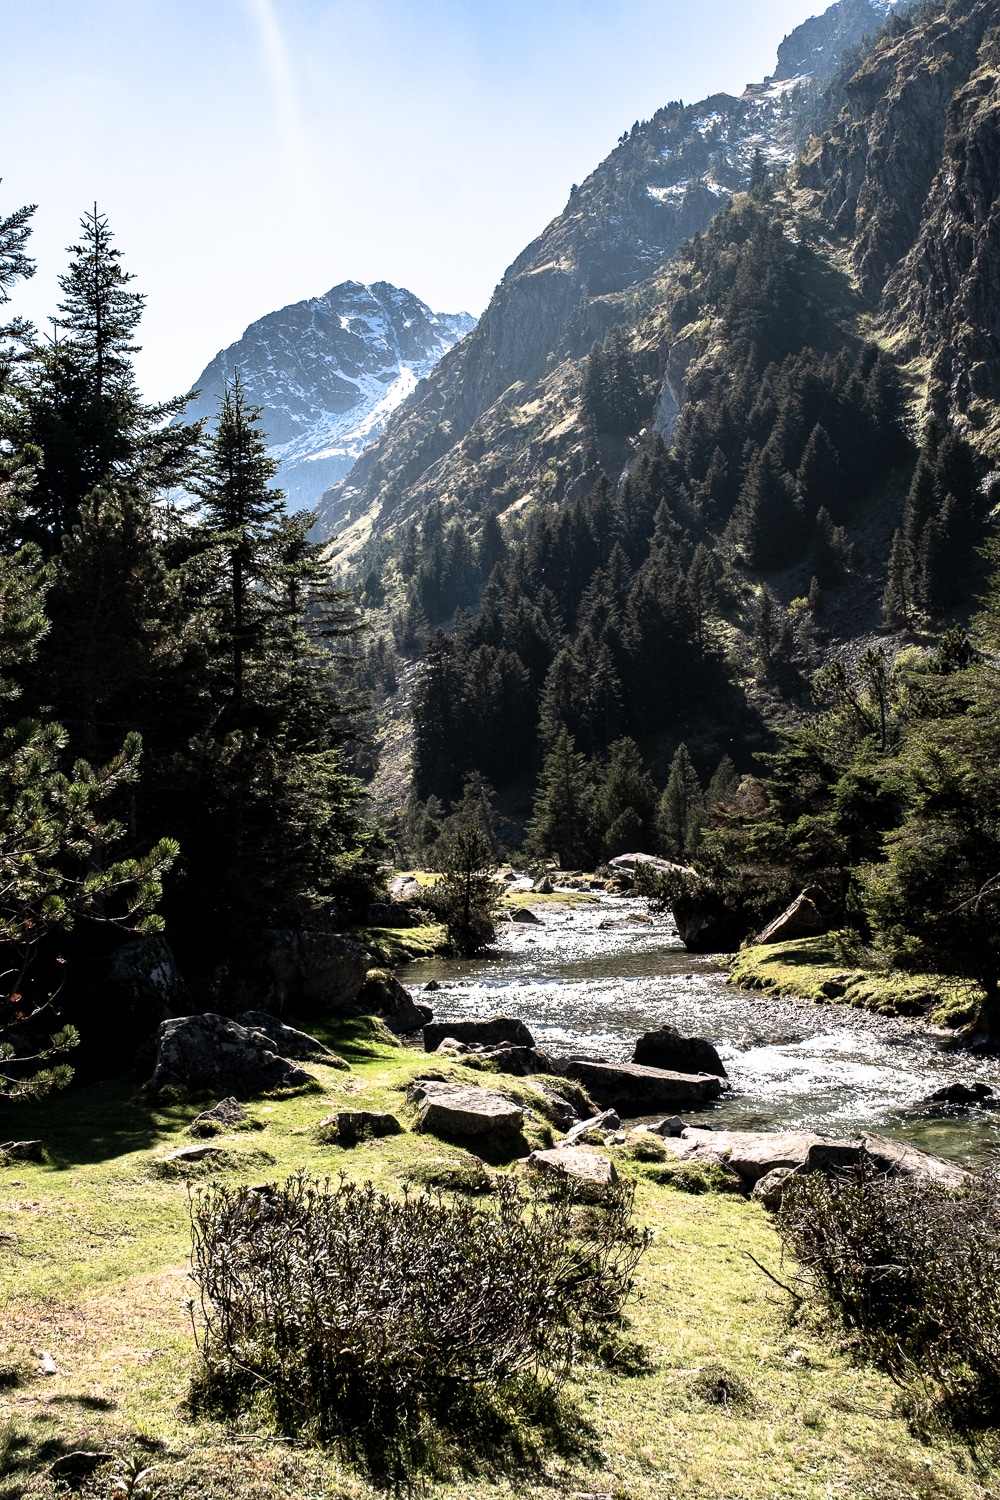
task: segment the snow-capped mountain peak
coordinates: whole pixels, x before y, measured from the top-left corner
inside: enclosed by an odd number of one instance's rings
[[[391,414],[455,343],[475,326],[475,321],[468,313],[435,313],[411,292],[381,281],[368,286],[348,280],[321,296],[282,308],[251,324],[240,340],[218,354],[195,383],[200,393],[189,409],[189,417],[213,417],[226,381],[239,369],[250,400],[263,409],[262,424],[268,435],[270,454],[281,464],[277,482],[286,490],[292,508],[311,507],[329,485],[346,476],[364,447],[378,436]]]

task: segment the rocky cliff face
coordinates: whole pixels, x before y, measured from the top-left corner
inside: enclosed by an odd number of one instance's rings
[[[347,281],[321,296],[275,311],[251,325],[241,339],[217,355],[195,383],[201,394],[189,409],[189,416],[212,418],[226,381],[239,368],[251,400],[263,409],[263,425],[269,436],[271,454],[280,464],[279,479],[294,507],[312,507],[329,485],[347,474],[365,445],[377,439],[391,413],[410,395],[449,349],[475,326],[469,314],[437,314],[411,293],[383,282],[369,286]]]
[[[852,264],[862,294],[880,314],[900,353],[925,359],[930,373],[929,403],[940,417],[952,412],[969,417],[975,427],[991,429],[1000,349],[1000,242],[998,224],[1000,185],[1000,45],[997,32],[1000,11],[994,0],[953,0],[900,37],[883,43],[849,83],[846,104],[833,127],[799,167],[797,181],[815,191],[830,228],[849,241]]]
[[[627,133],[604,163],[572,194],[564,210],[509,268],[473,334],[445,358],[431,377],[398,411],[377,443],[365,452],[348,478],[323,495],[320,529],[345,534],[347,556],[367,534],[387,533],[439,496],[471,511],[504,510],[540,499],[562,503],[580,494],[594,474],[579,420],[580,360],[614,326],[641,317],[642,288],[650,276],[761,170],[788,166],[799,152],[808,96],[835,71],[843,51],[879,28],[891,8],[891,0],[841,0],[824,15],[798,29],[782,43],[775,76],[738,97],[718,94],[689,107],[673,102]]]

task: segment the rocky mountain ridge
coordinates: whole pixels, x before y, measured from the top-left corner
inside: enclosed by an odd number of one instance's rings
[[[540,501],[563,503],[578,497],[594,479],[594,465],[578,423],[582,359],[615,326],[641,318],[644,283],[694,234],[703,230],[719,209],[763,171],[787,168],[796,158],[815,97],[837,68],[844,51],[879,29],[892,7],[890,0],[841,0],[823,15],[804,24],[782,42],[776,74],[737,97],[720,93],[689,107],[675,101],[625,134],[609,157],[572,193],[565,209],[508,269],[473,335],[445,358],[430,380],[393,417],[379,441],[364,453],[352,473],[322,497],[319,527],[341,537],[342,556],[350,560],[371,537],[383,537],[438,498],[474,515],[491,509],[502,513]]]
[[[368,286],[349,280],[322,295],[281,308],[252,323],[240,339],[217,355],[194,384],[201,394],[188,408],[188,417],[213,417],[225,382],[239,368],[250,400],[263,409],[263,425],[270,439],[270,455],[280,463],[278,480],[295,507],[312,508],[329,485],[346,476],[365,446],[377,438],[391,415],[444,356],[476,323],[468,313],[436,313],[412,293],[382,281]]]

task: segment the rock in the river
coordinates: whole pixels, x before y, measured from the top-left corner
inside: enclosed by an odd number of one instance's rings
[[[510,921],[514,923],[534,925],[543,925],[540,918],[528,907],[518,907],[511,911],[509,917]]]
[[[994,1089],[984,1083],[978,1081],[971,1084],[956,1082],[933,1091],[911,1107],[911,1112],[917,1113],[944,1112],[950,1109],[964,1109],[996,1098]]]
[[[303,1032],[284,1024],[276,1017],[266,1012],[254,1010],[243,1012],[236,1017],[237,1023],[246,1028],[262,1031],[269,1037],[280,1056],[302,1061],[308,1060],[321,1061],[333,1066],[346,1068],[347,1064],[333,1054],[317,1039]]]
[[[566,1076],[583,1084],[598,1103],[636,1112],[668,1104],[708,1102],[718,1097],[728,1085],[715,1075],[703,1074],[689,1074],[631,1063],[616,1063],[589,1061],[571,1061],[562,1069]]]
[[[357,943],[340,935],[322,932],[279,929],[265,933],[266,961],[273,976],[276,993],[282,1009],[314,1009],[333,1014],[353,1015],[362,1013],[357,1007],[358,992],[372,963],[371,955]]]
[[[417,1006],[406,988],[388,971],[377,968],[369,973],[358,994],[357,1002],[364,1013],[378,1015],[395,1035],[408,1035],[421,1029],[427,1020],[426,1007]]]
[[[541,894],[552,894],[554,889],[551,881],[547,875],[542,875],[534,884],[532,888],[534,892]]]
[[[389,1113],[361,1110],[347,1110],[337,1112],[321,1120],[316,1129],[320,1139],[328,1144],[338,1144],[345,1147],[355,1146],[359,1140],[384,1137],[402,1132],[402,1126],[396,1116]]]
[[[814,898],[819,898],[821,893],[813,886],[801,893],[784,912],[768,925],[756,940],[758,945],[768,945],[817,935],[825,932],[827,924]]]
[[[710,1073],[725,1079],[728,1075],[715,1047],[703,1038],[685,1038],[673,1027],[665,1025],[657,1030],[645,1033],[635,1043],[632,1061],[643,1065],[687,1073]]]
[[[678,1116],[674,1115],[648,1126],[649,1131],[663,1137],[677,1137],[681,1135],[685,1127],[683,1120]]]
[[[740,913],[729,908],[718,894],[705,881],[689,882],[689,888],[671,898],[671,909],[681,940],[690,953],[709,954],[729,952],[738,948],[747,932],[747,922]]]
[[[509,1043],[519,1046],[534,1047],[534,1039],[522,1020],[499,1016],[485,1021],[463,1021],[435,1022],[425,1025],[423,1029],[425,1051],[432,1053],[446,1036],[471,1045],[492,1046]]]
[[[522,1108],[494,1091],[429,1080],[416,1080],[408,1094],[419,1102],[418,1129],[450,1140],[471,1141],[496,1147],[516,1146],[524,1120]]]
[[[302,1086],[311,1082],[311,1076],[295,1063],[280,1056],[270,1038],[262,1031],[247,1028],[227,1017],[209,1014],[169,1019],[160,1024],[156,1042],[156,1063],[148,1085],[153,1091],[170,1086],[186,1093],[208,1092],[246,1098],[277,1089]]]
[[[528,1167],[536,1171],[597,1184],[602,1186],[611,1185],[617,1181],[617,1173],[611,1159],[584,1146],[559,1146],[548,1150],[538,1150],[531,1152],[527,1160]]]

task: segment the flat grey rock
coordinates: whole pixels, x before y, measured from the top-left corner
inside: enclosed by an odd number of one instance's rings
[[[521,1107],[493,1091],[460,1085],[429,1082],[421,1093],[418,1121],[418,1130],[456,1140],[489,1138],[498,1143],[517,1138],[524,1123],[524,1113]]]
[[[719,1077],[705,1073],[690,1074],[631,1063],[614,1063],[577,1060],[569,1062],[563,1069],[565,1076],[582,1083],[593,1098],[602,1105],[638,1111],[676,1103],[704,1103],[719,1097],[727,1086]]]
[[[619,1180],[613,1163],[608,1157],[585,1147],[559,1146],[548,1150],[533,1151],[526,1160],[529,1169],[558,1176],[609,1186]]]

